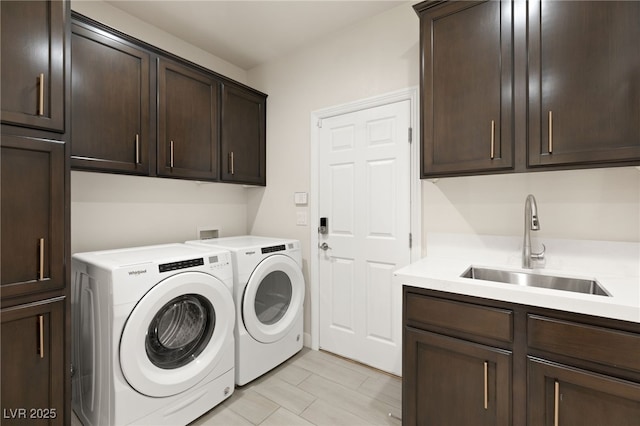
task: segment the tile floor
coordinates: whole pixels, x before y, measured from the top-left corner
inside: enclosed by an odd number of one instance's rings
[[[232,396],[194,422],[189,426],[274,426],[318,425],[335,426],[386,425],[401,426],[401,421],[397,419],[401,414],[401,379],[327,353],[304,348],[301,352],[264,376],[240,388],[236,388]],[[71,426],[79,426],[80,422],[75,416]]]

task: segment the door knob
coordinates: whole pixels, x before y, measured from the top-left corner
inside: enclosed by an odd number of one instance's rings
[[[325,251],[329,250],[331,249],[326,242],[323,243],[318,245],[319,248]]]

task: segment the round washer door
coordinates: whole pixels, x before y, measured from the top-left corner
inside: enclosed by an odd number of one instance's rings
[[[245,327],[250,335],[259,342],[270,343],[277,341],[287,334],[294,325],[304,300],[305,287],[304,278],[300,267],[292,258],[284,255],[273,255],[264,259],[253,271],[245,288],[242,305],[242,315]]]
[[[199,272],[184,272],[169,277],[155,285],[136,305],[125,323],[120,342],[120,364],[127,382],[137,391],[150,397],[165,397],[180,393],[191,388],[209,374],[221,360],[228,341],[233,338],[234,316],[234,306],[231,292],[221,281],[210,275]]]

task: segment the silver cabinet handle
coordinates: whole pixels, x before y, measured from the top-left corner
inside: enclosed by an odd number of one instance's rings
[[[140,145],[139,134],[136,134],[135,137],[135,162],[136,164],[140,164]]]
[[[553,114],[551,110],[548,113],[548,122],[549,120],[548,127],[548,153],[552,155],[553,149]]]
[[[484,409],[487,410],[488,408],[488,363],[486,360],[484,363]]]
[[[231,175],[234,175],[235,172],[234,167],[234,153],[232,150],[229,155],[229,171]]]
[[[556,380],[554,384],[554,426],[559,426],[559,415],[560,385],[558,380]]]
[[[493,119],[491,122],[491,136],[490,155],[490,159],[494,160],[495,156],[495,122]]]
[[[39,243],[39,258],[38,279],[40,281],[44,280],[45,247],[45,240],[44,238],[40,238]]]
[[[42,72],[39,76],[39,98],[38,115],[43,116],[44,114],[44,75]]]
[[[173,169],[174,165],[174,142],[172,139],[170,142],[170,168]]]
[[[39,354],[40,358],[44,358],[44,315],[39,315]]]

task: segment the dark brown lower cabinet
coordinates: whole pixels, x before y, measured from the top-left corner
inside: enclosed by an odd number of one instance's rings
[[[408,328],[405,331],[405,348],[409,353],[405,359],[411,374],[403,375],[404,384],[414,391],[404,403],[407,408],[403,417],[405,424],[432,425],[511,425],[510,409],[511,405],[511,352],[429,332]]]
[[[60,298],[2,309],[1,314],[1,355],[2,363],[1,380],[2,398],[1,402],[2,412],[2,424],[15,425],[63,425],[65,419],[64,382],[65,378],[64,363],[65,333],[64,296]]]
[[[545,426],[564,425],[597,425],[638,426],[640,422],[640,384],[535,358],[528,358],[529,389],[528,424]]]
[[[519,425],[538,426],[640,426],[640,323],[623,321],[405,286],[403,300],[403,425],[438,426]]]

